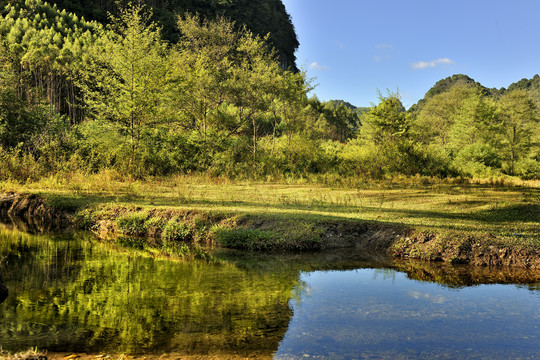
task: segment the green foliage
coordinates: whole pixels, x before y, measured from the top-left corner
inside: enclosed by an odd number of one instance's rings
[[[523,179],[529,180],[532,179],[540,179],[540,162],[538,159],[530,158],[521,158],[516,164],[516,171],[519,176]]]
[[[348,166],[360,173],[364,173],[370,176],[378,178],[397,173],[408,175],[414,175],[418,174],[432,176],[449,176],[449,169],[420,144],[414,141],[412,129],[412,116],[406,112],[399,98],[399,94],[390,94],[385,97],[380,94],[380,102],[377,106],[370,109],[363,117],[363,126],[357,140],[344,149],[344,155],[347,160]],[[354,149],[358,152],[355,156]]]
[[[506,160],[505,170],[512,175],[516,173],[515,165],[522,157],[526,157],[530,152],[531,148],[539,144],[534,141],[538,141],[540,133],[539,126],[540,119],[538,118],[535,105],[524,90],[515,90],[504,95],[500,100],[499,105],[501,121],[499,125],[499,131],[501,135],[500,148],[502,157]]]
[[[270,33],[269,39],[272,45],[279,53],[280,62],[284,68],[296,69],[294,54],[299,45],[295,31],[290,18],[281,0],[237,0],[233,1],[225,0],[188,0],[152,1],[141,1],[149,7],[153,7],[153,20],[163,28],[164,38],[170,42],[176,43],[182,33],[176,26],[176,14],[184,15],[185,13],[198,14],[202,17],[211,20],[221,17],[229,19],[237,24],[236,29],[240,29],[244,25],[254,33],[263,37]],[[59,8],[76,13],[80,16],[105,23],[109,21],[107,14],[112,13],[116,15],[119,11],[118,6],[127,3],[110,0],[92,1],[64,0],[53,1]]]
[[[38,107],[28,108],[27,104],[13,92],[8,89],[0,92],[0,144],[6,148],[14,148],[20,144],[26,147],[29,151],[34,152],[36,147],[32,140],[36,134],[42,133],[46,125],[47,119],[46,109],[43,107]]]
[[[294,288],[299,285],[298,270],[287,267],[245,268],[232,262],[190,261],[166,261],[162,258],[151,257],[78,238],[67,240],[55,237],[31,235],[0,229],[2,238],[0,245],[0,258],[7,259],[5,272],[12,275],[6,281],[11,296],[2,305],[0,335],[2,340],[21,348],[27,348],[31,345],[49,349],[60,346],[90,353],[129,353],[138,354],[142,351],[163,353],[172,349],[189,349],[185,352],[221,354],[225,357],[238,352],[238,343],[249,354],[259,350],[272,355],[284,335],[291,313],[288,304]],[[132,239],[125,239],[123,244],[139,247],[138,243]],[[207,341],[201,343],[201,334],[206,334]],[[268,334],[268,328],[281,329]]]
[[[310,107],[314,110],[317,115],[318,112],[317,126],[324,135],[325,138],[329,138],[335,141],[345,142],[349,139],[357,135],[361,125],[359,116],[355,108],[348,107],[346,103],[339,103],[335,101],[331,101],[326,103],[319,103],[317,99],[315,98],[310,100]]]
[[[320,146],[320,141],[316,140],[305,139],[300,135],[296,134],[290,139],[282,137],[273,142],[271,137],[267,137],[261,141],[261,149],[265,152],[259,163],[264,164],[256,170],[258,175],[263,178],[265,174],[272,175],[279,178],[279,175],[294,175],[302,177],[306,177],[310,174],[317,173],[323,173],[330,169],[328,158]]]
[[[507,88],[507,92],[511,92],[515,90],[527,90],[536,89],[536,90],[540,89],[540,76],[537,74],[532,77],[534,78],[528,79],[524,78],[517,82],[512,84]]]
[[[379,95],[380,102],[377,106],[372,108],[365,114],[364,119],[366,125],[366,130],[369,131],[369,135],[376,145],[392,145],[408,138],[411,122],[409,114],[405,112],[405,108],[402,104],[398,94],[390,94],[387,96]]]
[[[457,168],[459,172],[468,176],[483,177],[487,178],[500,175],[499,169],[501,164],[501,159],[497,150],[488,144],[479,142],[465,146],[458,152],[452,164]]]
[[[498,98],[492,97],[484,89],[469,83],[461,86],[458,82],[445,90],[429,97],[423,104],[413,125],[413,133],[415,138],[425,144],[442,149],[447,153],[449,162],[461,175],[484,177],[499,176],[503,173],[531,177],[535,172],[535,157],[538,152],[538,141],[540,134],[538,130],[538,110],[529,93],[512,86],[513,91],[500,91],[497,95],[503,94]],[[517,165],[523,158],[522,165],[529,170],[518,170]]]
[[[0,147],[0,179],[7,180],[12,180],[22,182],[36,180],[46,173],[40,163],[36,160],[34,156],[28,153],[21,151],[20,147],[15,149],[7,150]]]
[[[454,87],[463,88],[478,89],[482,95],[491,96],[498,96],[505,91],[502,89],[488,89],[468,76],[463,74],[457,74],[438,81],[431,89],[426,92],[426,96],[408,110],[414,115],[419,113],[427,103],[434,97],[451,91]]]
[[[538,77],[511,85],[508,90],[486,89],[465,75],[456,75],[439,81],[417,105],[406,112],[398,94],[379,95],[379,103],[368,109],[359,109],[343,101],[322,102],[307,96],[312,87],[305,73],[284,70],[283,59],[272,47],[272,34],[266,35],[243,25],[247,21],[242,14],[236,23],[216,14],[218,9],[235,12],[241,8],[270,16],[279,10],[278,1],[265,3],[191,2],[188,9],[206,8],[195,16],[183,11],[174,21],[177,28],[177,43],[171,45],[162,39],[162,29],[153,20],[163,21],[161,10],[181,3],[157,4],[153,12],[141,3],[117,6],[107,2],[75,5],[67,0],[62,3],[84,11],[106,8],[114,13],[106,27],[38,0],[8,2],[2,15],[0,25],[0,116],[1,178],[22,182],[56,174],[114,172],[120,176],[138,179],[196,172],[242,179],[278,179],[328,177],[384,178],[399,175],[416,176],[518,176],[529,179],[537,178],[540,158],[540,131],[538,126],[540,98]]]
[[[478,88],[473,87],[468,84],[458,84],[451,87],[447,91],[435,94],[427,101],[423,105],[417,116],[412,129],[417,140],[426,144],[432,144],[440,147],[447,148],[449,142],[450,130],[455,123],[456,119],[463,110],[465,101],[479,92]]]
[[[138,236],[142,236],[146,234],[147,230],[147,220],[149,215],[144,212],[134,212],[122,216],[118,218],[116,222],[121,232],[125,235]]]
[[[125,141],[117,124],[112,123],[99,120],[87,121],[73,128],[73,146],[75,149],[71,159],[72,162],[78,164],[80,171],[97,172],[109,168],[116,168],[120,170],[128,169],[125,163],[129,158],[128,149],[125,148]]]
[[[99,38],[89,49],[89,59],[84,74],[84,79],[80,84],[84,91],[84,98],[94,118],[106,119],[119,124],[123,132],[128,136],[131,149],[130,164],[134,164],[142,132],[147,128],[160,120],[159,114],[163,99],[163,90],[168,70],[166,64],[165,44],[161,40],[159,31],[154,24],[148,23],[150,16],[141,6],[131,5],[121,11],[119,18],[113,18],[108,30],[100,33]]]
[[[236,229],[227,229],[223,228],[216,231],[216,235],[218,243],[229,248],[247,250],[269,250],[276,247],[281,241],[279,235],[273,232],[264,230],[240,228]]]
[[[191,238],[192,234],[192,228],[185,222],[176,218],[172,218],[167,222],[163,228],[162,234],[162,238],[164,246],[170,246],[179,242],[186,242]]]
[[[80,92],[75,83],[84,64],[83,60],[90,44],[95,40],[94,33],[100,29],[100,25],[80,19],[75,15],[59,9],[40,0],[13,1],[7,4],[0,19],[0,46],[2,53],[0,60],[3,66],[11,69],[15,84],[17,94],[30,104],[38,104],[45,100],[59,112],[68,115],[72,122],[81,121],[84,115],[79,103],[78,98]]]

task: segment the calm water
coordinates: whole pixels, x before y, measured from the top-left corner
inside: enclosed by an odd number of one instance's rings
[[[225,357],[229,354],[281,359],[469,359],[540,359],[540,284],[537,273],[527,272],[518,275],[529,284],[481,284],[497,282],[513,274],[475,269],[442,267],[419,263],[393,264],[384,259],[365,259],[355,252],[295,255],[291,256],[258,256],[229,252],[217,254],[214,259],[185,262],[153,258],[128,252],[83,236],[33,235],[4,226],[0,228],[0,273],[10,293],[0,307],[0,346],[7,351],[20,351],[33,347],[61,352],[213,354]]]

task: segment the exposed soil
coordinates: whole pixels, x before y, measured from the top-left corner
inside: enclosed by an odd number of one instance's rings
[[[536,248],[515,246],[506,246],[497,242],[493,236],[475,237],[457,232],[441,234],[434,232],[412,232],[407,236],[397,239],[390,248],[393,256],[408,259],[417,259],[433,261],[442,261],[454,264],[468,264],[483,267],[498,267],[505,266],[535,269],[540,269],[540,249]]]
[[[152,355],[138,355],[98,354],[72,353],[54,353],[38,354],[31,351],[17,356],[7,357],[5,358],[9,360],[246,360],[250,359],[269,360],[273,358],[273,354],[264,354],[254,353],[247,356],[242,356],[235,354],[223,354],[201,355],[168,354]],[[0,353],[0,360],[4,359]]]
[[[46,203],[45,199],[35,194],[20,194],[13,192],[5,192],[0,195],[0,213],[6,214],[11,217],[24,219],[29,226],[41,231],[68,229],[73,227],[74,223],[74,218],[73,214],[64,210],[57,209]]]

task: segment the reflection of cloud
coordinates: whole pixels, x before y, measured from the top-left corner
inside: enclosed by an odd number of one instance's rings
[[[311,70],[325,70],[330,69],[326,66],[321,65],[316,62],[314,62],[310,64],[309,67]]]
[[[433,296],[428,293],[424,293],[415,291],[409,291],[407,294],[415,299],[423,299],[433,302],[431,303],[441,304],[446,302],[447,301],[446,297],[445,297],[441,295]]]
[[[427,62],[421,61],[410,64],[412,68],[417,70],[420,69],[433,68],[441,64],[451,64],[451,65],[455,64],[455,62],[447,58],[441,58]]]

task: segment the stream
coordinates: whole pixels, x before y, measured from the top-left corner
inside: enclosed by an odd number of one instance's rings
[[[88,234],[48,234],[19,230],[11,224],[0,225],[0,276],[10,293],[0,305],[0,348],[13,353],[36,348],[53,352],[201,355],[225,358],[231,355],[273,359],[540,359],[540,280],[538,271],[526,270],[483,269],[414,262],[397,262],[381,256],[369,256],[352,250],[299,254],[260,254],[221,250],[208,259],[176,260],[153,256],[98,241]]]

